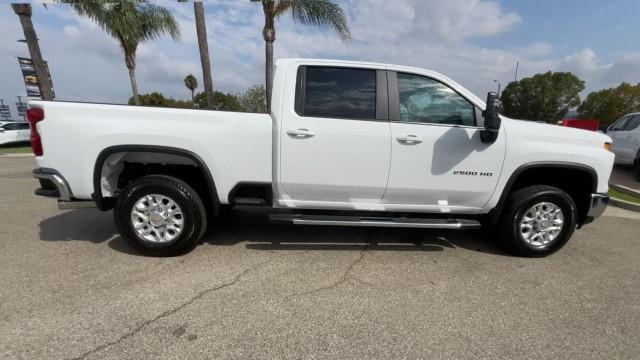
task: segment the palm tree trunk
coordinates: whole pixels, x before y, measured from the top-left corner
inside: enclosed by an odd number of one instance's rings
[[[23,30],[25,38],[39,83],[40,92],[43,100],[53,100],[53,95],[52,84],[47,67],[42,57],[40,50],[36,33],[31,19],[32,9],[30,4],[11,4],[14,11],[19,17]]]
[[[135,57],[135,53],[133,54],[125,54],[125,60],[127,68],[128,68],[134,102],[135,105],[138,106],[140,105],[138,94],[137,81],[136,82],[135,70],[136,64]]]
[[[263,37],[265,41],[265,80],[266,102],[267,112],[270,112],[271,108],[271,100],[273,80],[273,44],[276,39],[276,34],[274,22],[275,22],[275,1],[263,1],[263,8],[265,19],[265,24],[263,30]]]
[[[207,109],[214,109],[214,95],[213,84],[209,54],[208,43],[206,29],[206,24],[204,14],[203,3],[200,1],[194,1],[194,10],[196,23],[196,27],[203,75],[203,83],[207,101]]]
[[[192,107],[195,108],[196,108],[195,97],[194,93],[194,89],[191,89],[192,103]]]

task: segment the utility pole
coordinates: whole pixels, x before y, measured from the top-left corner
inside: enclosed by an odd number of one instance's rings
[[[41,54],[36,33],[31,19],[32,13],[31,4],[25,3],[21,4],[11,4],[14,11],[19,17],[23,30],[25,38],[39,83],[40,91],[43,100],[53,100],[53,88],[47,69],[46,65]]]
[[[516,65],[514,78],[514,82],[517,81],[517,77],[519,65],[519,61],[517,61]]]
[[[498,84],[497,93],[498,97],[500,96],[501,84],[498,80],[493,80],[495,81],[493,82]]]

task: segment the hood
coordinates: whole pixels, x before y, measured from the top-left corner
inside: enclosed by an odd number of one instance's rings
[[[507,132],[517,132],[524,136],[536,138],[543,138],[555,142],[561,142],[567,140],[573,143],[582,143],[585,145],[593,145],[601,147],[605,143],[611,143],[612,139],[608,135],[593,131],[556,125],[533,121],[511,119],[502,116],[502,122]]]

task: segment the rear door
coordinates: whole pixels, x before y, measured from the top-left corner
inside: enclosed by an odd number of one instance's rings
[[[383,200],[390,207],[397,206],[418,211],[436,212],[471,211],[482,208],[493,193],[502,168],[506,146],[504,131],[492,144],[482,143],[479,133],[484,129],[477,124],[481,112],[470,101],[449,86],[435,79],[418,74],[389,72],[389,84],[390,114],[392,139],[392,156],[388,187]]]
[[[279,172],[280,196],[287,206],[304,207],[316,207],[321,203],[331,203],[331,208],[357,208],[367,204],[380,203],[387,184],[391,147],[387,107],[386,72],[382,70],[348,67],[316,66],[300,66],[297,71],[295,106],[291,109],[284,109],[280,134],[280,167]]]

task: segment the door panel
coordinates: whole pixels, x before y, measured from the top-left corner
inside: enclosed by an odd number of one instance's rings
[[[476,127],[476,117],[479,112],[471,102],[444,83],[425,76],[407,73],[397,73],[389,76],[389,90],[390,108],[392,148],[391,164],[387,188],[383,201],[389,210],[399,210],[403,207],[423,211],[472,211],[482,208],[491,196],[496,186],[504,160],[506,143],[503,131],[492,144],[483,143],[480,138],[481,128]]]
[[[391,155],[390,126],[387,117],[386,72],[367,69],[321,66],[303,66],[297,69],[297,89],[294,109],[284,111],[279,138],[280,144],[279,183],[284,194],[279,194],[288,207],[294,202],[297,207],[317,207],[319,203],[350,203],[370,203],[379,204],[386,188]]]
[[[303,138],[286,134],[281,135],[282,150],[281,155],[281,183],[290,197],[295,200],[313,201],[360,202],[379,202],[386,187],[390,158],[390,141],[389,122],[383,122],[319,118],[307,118],[292,116],[283,124],[285,132],[306,129],[315,135]]]
[[[480,141],[480,129],[462,127],[404,123],[394,122],[391,126],[392,140],[392,156],[388,186],[383,201],[389,204],[426,205],[435,211],[446,211],[454,207],[467,208],[481,208],[488,201],[496,186],[502,166],[505,153],[505,138],[501,135],[493,144],[486,144]],[[412,135],[423,142],[410,144],[397,140]]]

